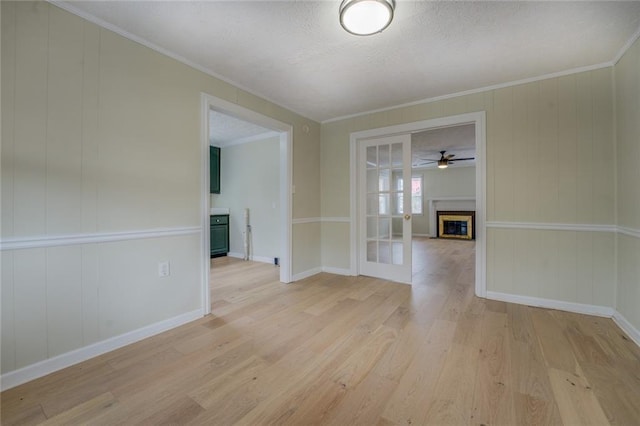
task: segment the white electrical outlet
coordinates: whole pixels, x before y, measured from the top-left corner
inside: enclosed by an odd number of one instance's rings
[[[158,273],[159,277],[165,277],[170,275],[170,265],[169,261],[158,262]]]

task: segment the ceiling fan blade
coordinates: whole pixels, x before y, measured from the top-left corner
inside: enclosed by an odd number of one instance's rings
[[[453,158],[454,156],[455,158],[455,154],[449,154],[445,156],[444,155],[444,159],[449,160]]]
[[[472,160],[476,159],[473,157],[469,157],[467,158],[458,158],[454,160],[456,161]]]
[[[439,160],[427,159],[420,159],[420,161],[428,163],[434,163],[438,161]]]

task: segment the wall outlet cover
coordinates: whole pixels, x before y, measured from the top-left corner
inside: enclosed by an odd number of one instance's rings
[[[170,264],[168,261],[158,262],[158,273],[159,277],[166,277],[170,275]]]

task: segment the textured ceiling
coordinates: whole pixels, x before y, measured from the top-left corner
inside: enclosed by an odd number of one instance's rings
[[[277,133],[257,125],[214,111],[210,111],[209,116],[209,138],[210,144],[222,147],[234,144],[244,143],[266,138],[271,136],[275,136]]]
[[[395,19],[384,32],[370,37],[360,37],[349,34],[340,27],[337,16],[340,0],[332,1],[212,1],[204,2],[178,1],[78,1],[54,3],[171,55],[249,91],[317,121],[322,121],[465,91],[584,68],[611,65],[640,27],[640,1],[568,2],[486,2],[397,1]]]

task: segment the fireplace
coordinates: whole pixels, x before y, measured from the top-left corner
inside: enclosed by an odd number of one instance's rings
[[[438,238],[460,239],[469,240],[475,240],[475,211],[437,211],[438,225]]]

